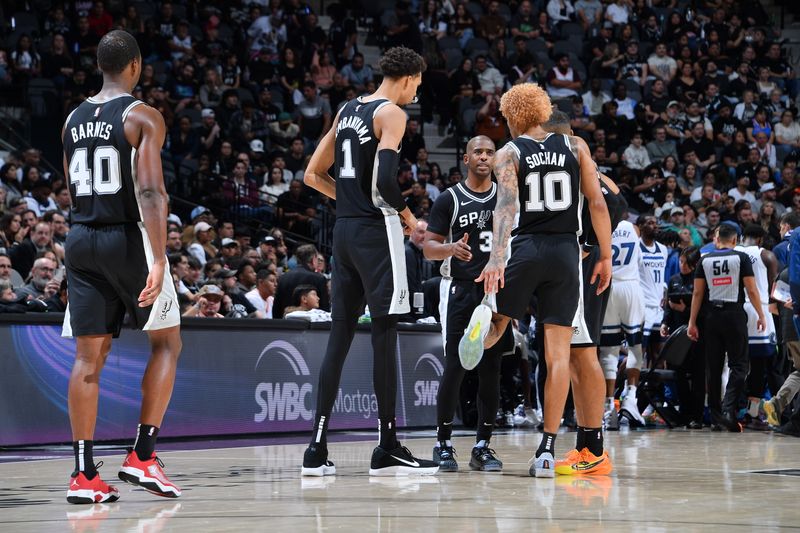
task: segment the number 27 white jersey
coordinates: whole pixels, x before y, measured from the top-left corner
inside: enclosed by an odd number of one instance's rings
[[[631,222],[624,220],[619,222],[612,234],[612,282],[633,281],[638,281],[640,276],[639,272],[641,261],[641,252],[639,246],[639,238],[634,226]]]

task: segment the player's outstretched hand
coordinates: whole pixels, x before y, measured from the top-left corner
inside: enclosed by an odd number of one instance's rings
[[[504,261],[491,258],[484,268],[479,277],[475,279],[476,284],[482,281],[484,282],[484,291],[486,295],[498,293],[499,288],[504,288],[504,275],[505,265]]]
[[[609,287],[612,274],[612,269],[611,258],[599,259],[594,268],[590,282],[593,285],[599,279],[598,287],[596,294],[599,295]]]
[[[145,287],[140,294],[138,299],[140,307],[144,308],[153,305],[161,292],[164,276],[165,262],[156,262],[152,267],[149,273]]]
[[[457,259],[464,261],[470,261],[472,257],[471,252],[471,247],[467,243],[469,237],[469,233],[465,233],[463,238],[453,243],[453,256]]]

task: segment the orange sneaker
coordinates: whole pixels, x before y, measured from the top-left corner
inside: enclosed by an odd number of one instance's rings
[[[582,460],[582,453],[576,449],[571,449],[573,450],[568,451],[563,458],[556,461],[556,471],[558,472],[559,467],[565,467],[563,466],[571,467],[571,465],[578,462]]]
[[[613,465],[607,451],[604,451],[602,455],[598,457],[591,453],[587,447],[580,451],[580,457],[572,463],[557,464],[555,470],[557,474],[564,475],[609,475],[613,470]]]

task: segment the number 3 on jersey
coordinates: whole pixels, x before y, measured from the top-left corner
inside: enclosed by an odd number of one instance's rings
[[[80,148],[75,150],[69,163],[69,170],[70,182],[75,184],[75,196],[91,196],[93,191],[99,195],[116,194],[121,188],[119,153],[114,146],[100,146],[95,149],[92,168],[88,167],[88,148]]]
[[[562,211],[568,209],[572,204],[572,195],[570,174],[565,171],[555,171],[546,173],[540,181],[540,172],[531,172],[524,178],[529,190],[529,198],[524,205],[527,212],[538,212],[546,210],[551,211]],[[542,199],[542,183],[544,190],[544,194]],[[558,193],[556,186],[558,184]]]

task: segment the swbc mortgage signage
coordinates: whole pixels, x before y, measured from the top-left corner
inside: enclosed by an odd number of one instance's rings
[[[187,436],[310,431],[316,404],[317,382],[327,343],[328,330],[278,330],[232,329],[222,328],[186,328],[183,332],[183,348],[173,394],[161,436]],[[70,441],[70,431],[66,408],[67,384],[74,356],[74,340],[60,338],[60,327],[51,325],[0,325],[0,446]],[[141,398],[140,381],[150,352],[146,334],[126,329],[116,341],[103,371],[96,440],[130,439],[138,419]],[[443,369],[441,335],[436,332],[400,332],[397,349],[398,381],[397,415],[400,426],[435,426],[436,398]],[[371,429],[377,427],[377,403],[372,384],[372,350],[369,332],[358,331],[344,367],[331,418],[332,429]]]

